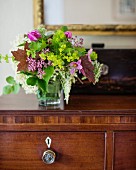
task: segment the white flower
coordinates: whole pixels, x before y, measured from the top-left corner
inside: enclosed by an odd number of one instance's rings
[[[65,79],[64,86],[63,85],[64,90],[65,98],[67,105],[68,103],[68,102],[70,94],[71,87],[72,83],[69,79]]]
[[[63,87],[65,99],[63,100],[66,100],[67,105],[68,104],[70,93],[72,85],[72,83],[75,83],[75,79],[76,75],[75,77],[70,74],[70,72],[68,72],[60,71],[62,85]]]
[[[26,94],[33,94],[31,93],[37,94],[38,87],[36,86],[27,85],[26,81],[28,77],[28,76],[22,73],[17,73],[19,74],[16,74],[15,78],[16,82],[20,84],[24,90],[25,90]]]

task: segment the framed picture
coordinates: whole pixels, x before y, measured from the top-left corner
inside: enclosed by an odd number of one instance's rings
[[[135,21],[136,23],[136,0],[113,0],[114,8],[114,17],[119,20],[126,20]]]

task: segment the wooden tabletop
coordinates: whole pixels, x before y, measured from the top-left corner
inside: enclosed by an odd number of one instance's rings
[[[71,95],[70,98],[68,105],[64,104],[64,110],[88,110],[131,110],[135,110],[136,108],[136,95],[83,95],[77,94],[79,95]],[[20,91],[19,94],[15,95],[13,94],[0,96],[0,110],[43,110],[47,110],[47,108],[38,106],[38,102],[36,96],[36,95],[25,94],[24,91]]]

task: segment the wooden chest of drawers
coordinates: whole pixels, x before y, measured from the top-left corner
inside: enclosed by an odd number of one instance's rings
[[[19,94],[17,95],[4,96],[0,98],[0,170],[43,170],[45,169],[50,170],[54,169],[59,170],[130,170],[136,170],[136,96],[95,95],[71,95],[69,105],[66,105],[64,110],[45,110],[44,108],[38,107],[34,96],[30,95]],[[52,164],[45,164],[42,160],[42,156],[47,147],[45,140],[48,136],[52,139],[51,148],[56,154],[56,161]]]

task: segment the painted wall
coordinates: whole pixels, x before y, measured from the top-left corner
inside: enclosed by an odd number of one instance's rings
[[[32,4],[33,0],[0,0],[0,53],[4,55],[9,53],[9,51],[11,48],[12,47],[11,42],[13,42],[18,34],[23,34],[27,32],[33,28],[33,8]],[[6,79],[7,75],[14,75],[13,68],[12,70],[11,64],[2,63],[2,65],[0,62],[0,93],[1,95],[3,86],[6,82],[5,81],[5,77]]]

